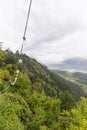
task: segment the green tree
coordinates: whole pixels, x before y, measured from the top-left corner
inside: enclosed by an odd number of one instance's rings
[[[30,123],[29,123],[31,119],[31,114],[32,114],[27,104],[22,97],[18,95],[14,95],[9,93],[7,93],[3,94],[0,98],[0,130],[25,130],[25,129],[27,130],[29,126]]]
[[[31,91],[31,83],[27,75],[20,72],[18,76],[18,78],[16,84],[13,86],[12,87],[11,91],[12,93],[16,93],[20,95],[27,101],[29,97],[29,95]]]
[[[60,115],[58,119],[59,126],[61,127],[61,130],[87,130],[87,99],[83,97],[82,96],[81,100],[77,105],[77,106],[69,111],[63,111]]]
[[[59,96],[61,100],[61,110],[70,110],[74,105],[75,107],[76,102],[75,101],[75,97],[74,99],[73,95],[66,91],[65,91],[63,92],[62,92],[60,96]]]
[[[7,64],[16,64],[17,63],[17,59],[15,55],[13,54],[14,53],[9,50],[6,50],[7,54],[5,57],[4,62]]]

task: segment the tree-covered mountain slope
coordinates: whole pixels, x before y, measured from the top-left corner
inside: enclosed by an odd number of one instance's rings
[[[18,64],[18,59],[20,58],[20,54],[19,56],[18,52],[15,54],[14,54],[10,51],[6,50],[8,51],[4,51],[2,55],[2,60],[0,61],[1,67],[2,65],[5,69],[7,67],[8,70],[10,70],[11,76],[13,77],[10,77],[8,73],[6,74],[9,76],[5,77],[9,79],[6,80],[10,80],[10,78],[14,79],[15,74],[11,74],[16,72],[11,72],[12,70],[16,71],[17,68],[19,68],[21,72],[26,73],[26,74],[30,80],[32,84],[32,86],[33,88],[38,90],[39,91],[44,91],[46,95],[48,95],[52,97],[59,97],[59,93],[61,93],[65,91],[69,92],[71,94],[76,98],[79,98],[81,96],[85,96],[85,92],[84,94],[82,87],[81,86],[66,80],[60,76],[56,74],[55,74],[48,69],[47,68],[47,67],[39,63],[34,59],[31,58],[24,54],[23,56],[22,54],[22,58],[23,62],[22,64]],[[4,69],[3,71],[8,71],[6,70]]]
[[[86,93],[87,93],[87,73],[77,72],[72,73],[67,71],[53,70],[53,72],[65,79],[80,86],[82,86],[83,91]]]
[[[34,59],[30,58],[26,55],[22,55],[23,63],[18,63],[18,60],[20,56],[17,51],[16,54],[15,54],[8,50],[4,51],[0,50],[0,130],[70,130],[75,129],[73,130],[81,129],[85,130],[85,129],[87,125],[86,121],[87,119],[86,113],[87,113],[86,109],[87,99],[84,97],[80,99],[81,96],[85,96],[85,94],[81,87],[81,86],[75,84],[67,81],[68,80],[65,80],[59,76],[55,75],[54,73],[47,69],[47,67],[39,63]],[[20,71],[18,75],[17,82],[15,82],[12,86],[11,82],[14,81],[16,74],[16,70],[19,69]],[[82,110],[82,105],[84,108],[83,112]],[[78,105],[77,103],[78,100]]]
[[[66,80],[60,76],[55,74],[51,71],[45,66],[39,63],[34,59],[32,59],[25,55],[21,56],[23,57],[23,68],[25,72],[26,70],[26,72],[30,78],[31,81],[34,85],[37,84],[39,85],[36,85],[40,87],[37,89],[44,89],[45,93],[50,96],[57,96],[59,95],[59,91],[67,91],[72,94],[74,94],[72,95],[78,98],[81,96],[85,96],[85,93],[83,91],[82,86],[76,84]]]

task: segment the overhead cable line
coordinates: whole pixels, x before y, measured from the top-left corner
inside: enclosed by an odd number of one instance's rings
[[[20,58],[18,62],[21,63],[22,63],[22,58],[23,48],[24,42],[26,39],[26,33],[28,25],[28,23],[30,15],[31,8],[32,2],[32,0],[30,0],[29,7],[28,11],[27,18],[24,31],[23,39],[20,52],[21,58],[21,60]],[[5,92],[10,89],[11,86],[15,85],[16,81],[17,82],[19,71],[19,69],[16,70],[16,75],[13,82],[11,82],[9,86],[0,92],[0,95],[4,93]]]
[[[26,23],[24,31],[23,39],[21,47],[21,51],[20,53],[22,56],[24,42],[26,39],[26,33],[28,25],[28,20],[29,22],[31,8],[32,2],[32,0],[30,0],[28,12],[27,17]]]

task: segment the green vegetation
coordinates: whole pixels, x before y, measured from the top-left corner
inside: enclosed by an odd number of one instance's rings
[[[65,71],[58,71],[60,70],[57,71],[53,70],[54,73],[61,76],[62,78],[66,79],[66,80],[78,85],[81,86],[82,90],[83,88],[84,93],[86,93],[87,95],[87,73],[80,72],[76,72],[72,73]]]
[[[9,50],[3,51],[0,48],[0,92],[4,90],[10,85],[9,89],[1,94],[0,95],[0,130],[86,130],[87,128],[87,100],[85,96],[86,96],[81,86],[77,85],[66,80],[65,80],[59,76],[56,75],[49,71],[46,66],[39,64],[36,60],[32,59],[25,55],[22,56],[23,60],[23,64],[18,64],[17,60],[20,56],[18,53],[14,54],[10,51]],[[16,70],[20,67],[20,70],[17,81],[14,85],[11,86],[9,82],[13,81],[16,74]]]

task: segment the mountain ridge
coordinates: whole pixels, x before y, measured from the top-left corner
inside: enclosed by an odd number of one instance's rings
[[[75,58],[70,58],[65,60],[60,63],[56,64],[52,64],[48,65],[48,67],[49,69],[62,70],[73,72],[78,71],[79,72],[80,71],[87,72],[87,59],[86,58],[82,58],[74,57]]]

